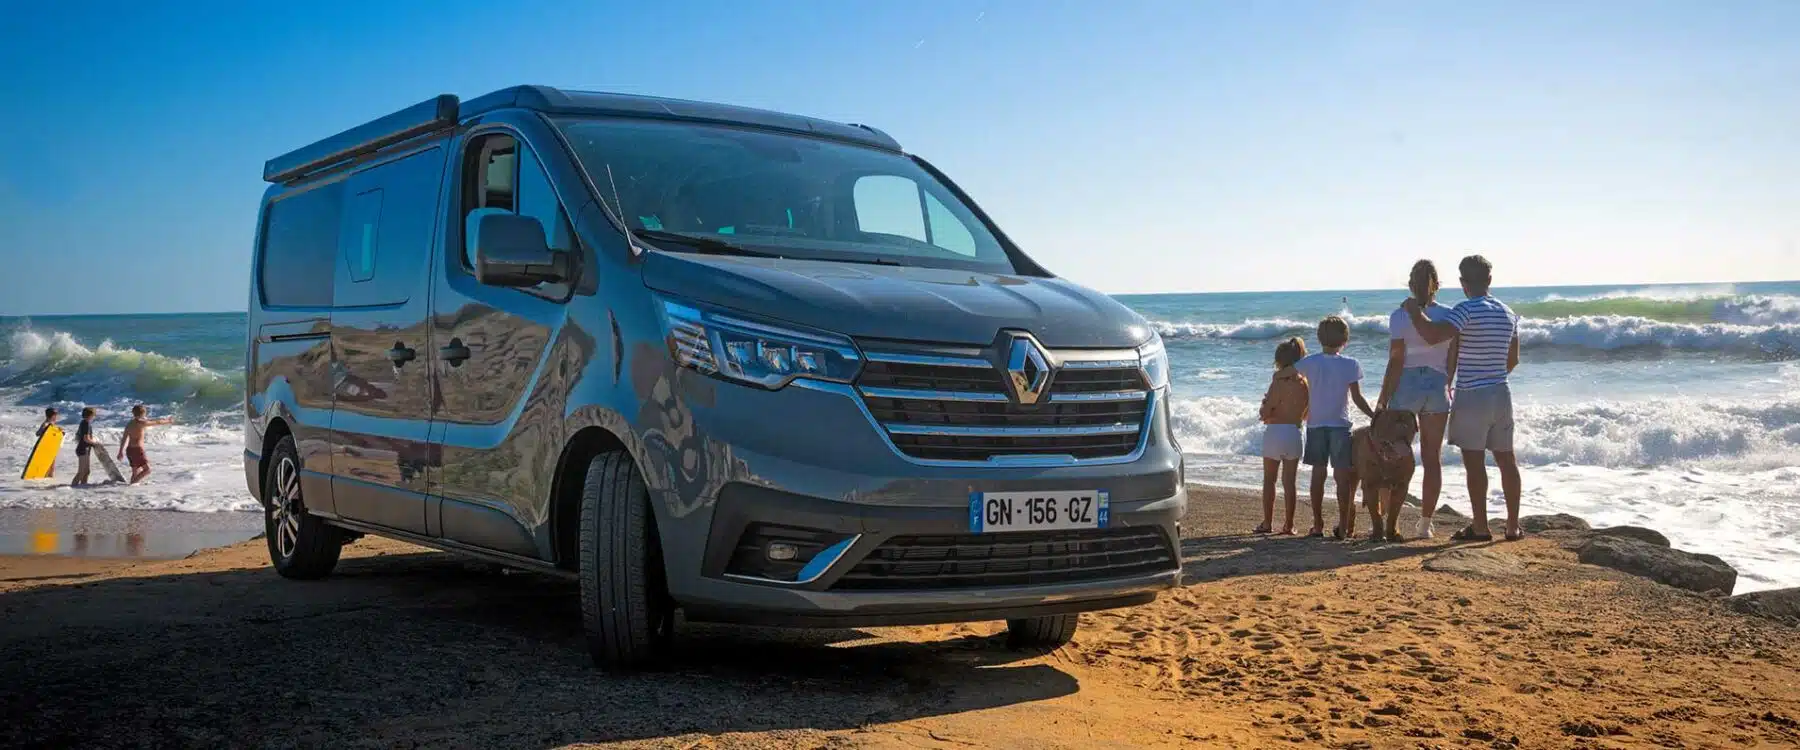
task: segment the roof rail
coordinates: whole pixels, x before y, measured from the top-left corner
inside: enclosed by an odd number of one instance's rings
[[[458,122],[459,100],[455,95],[444,94],[271,159],[265,163],[263,179],[271,183],[285,183],[422,134],[453,126]]]

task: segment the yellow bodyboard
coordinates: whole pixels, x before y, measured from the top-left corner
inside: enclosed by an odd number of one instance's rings
[[[29,456],[21,479],[40,479],[48,477],[60,448],[64,432],[56,425],[49,425],[38,440]]]

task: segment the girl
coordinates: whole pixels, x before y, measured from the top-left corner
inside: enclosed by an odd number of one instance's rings
[[[1415,537],[1432,538],[1432,516],[1438,503],[1442,487],[1441,451],[1451,404],[1449,387],[1456,369],[1457,340],[1453,338],[1435,345],[1429,344],[1417,333],[1407,312],[1402,308],[1390,316],[1390,356],[1376,410],[1391,408],[1415,412],[1419,418],[1420,458],[1423,469],[1421,515]],[[1430,260],[1418,260],[1411,269],[1408,289],[1430,321],[1441,320],[1451,309],[1434,303],[1439,284],[1436,267]]]
[[[1302,456],[1302,424],[1306,418],[1310,394],[1308,382],[1293,366],[1306,355],[1306,349],[1301,339],[1294,337],[1280,344],[1275,351],[1275,372],[1261,405],[1260,420],[1266,425],[1263,439],[1262,454],[1264,461],[1263,508],[1263,523],[1255,529],[1255,533],[1270,533],[1272,529],[1276,479],[1279,471],[1284,487],[1286,516],[1281,535],[1292,535],[1294,531],[1293,521],[1296,505],[1296,477],[1299,460]]]

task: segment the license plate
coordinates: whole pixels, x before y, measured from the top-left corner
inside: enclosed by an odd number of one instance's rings
[[[1040,491],[971,493],[969,509],[970,530],[978,533],[1105,528],[1108,522],[1109,494],[1103,490],[1075,490],[1071,491]]]

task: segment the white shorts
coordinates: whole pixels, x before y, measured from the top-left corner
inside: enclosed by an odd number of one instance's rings
[[[1284,424],[1266,425],[1262,446],[1261,456],[1266,459],[1287,460],[1299,460],[1302,456],[1302,431],[1298,425]]]

